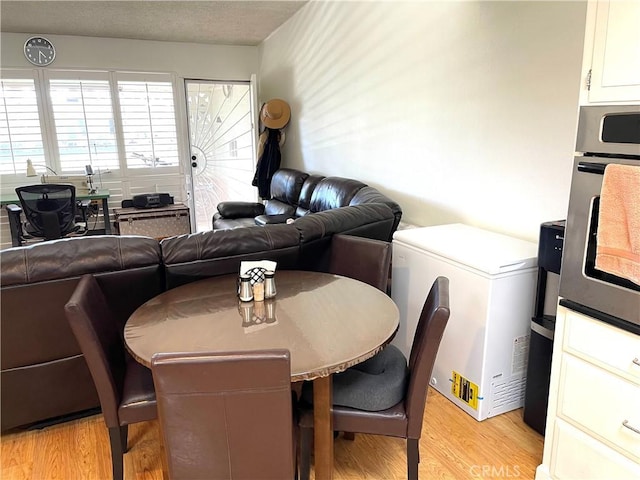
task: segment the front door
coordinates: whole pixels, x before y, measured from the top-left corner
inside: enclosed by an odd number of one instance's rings
[[[254,101],[250,82],[230,82],[185,80],[192,175],[193,202],[195,213],[195,232],[212,230],[212,216],[217,210],[218,203],[225,201],[257,201],[257,189],[251,185],[255,169],[256,162],[255,158]]]

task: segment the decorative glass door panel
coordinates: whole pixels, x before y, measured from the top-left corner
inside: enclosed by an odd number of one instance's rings
[[[254,123],[253,97],[250,82],[207,82],[186,80],[187,107],[192,175],[193,202],[195,213],[195,232],[212,230],[212,216],[217,210],[218,203],[225,201],[257,201],[257,189],[251,185],[255,170]]]

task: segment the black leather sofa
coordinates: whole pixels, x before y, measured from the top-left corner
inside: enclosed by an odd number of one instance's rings
[[[388,241],[397,225],[397,216],[386,203],[368,203],[325,210],[297,218],[293,224],[270,224],[177,236],[158,241],[147,237],[94,236],[63,239],[0,251],[0,278],[2,301],[0,305],[1,347],[1,431],[98,407],[99,403],[87,366],[64,315],[64,306],[83,274],[94,274],[103,288],[121,329],[135,308],[160,292],[198,279],[238,272],[241,261],[255,259],[276,260],[280,269],[300,269],[327,271],[332,234],[343,233]]]
[[[343,207],[379,203],[386,204],[393,212],[395,221],[391,230],[395,231],[401,219],[402,211],[399,205],[376,189],[357,180],[340,177],[328,177],[313,175],[294,169],[283,168],[274,173],[271,183],[271,198],[264,203],[244,202],[221,202],[212,222],[214,230],[227,229],[257,225],[284,223],[313,214]],[[391,241],[391,237],[385,240]]]

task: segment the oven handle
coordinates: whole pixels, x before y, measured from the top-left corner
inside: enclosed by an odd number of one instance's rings
[[[596,174],[603,175],[605,171],[607,164],[590,162],[579,162],[578,165],[577,170],[580,172]]]

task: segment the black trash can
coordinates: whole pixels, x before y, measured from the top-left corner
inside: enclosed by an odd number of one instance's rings
[[[559,276],[554,284],[548,285],[548,273],[560,275],[562,253],[564,238],[565,221],[546,222],[541,225],[538,255],[538,278],[535,311],[531,324],[531,335],[530,339],[525,392],[523,421],[544,436],[545,429],[550,379],[553,339],[555,327],[555,307],[552,314],[545,314],[545,304],[551,304],[555,306],[558,297],[557,290],[559,283]]]

